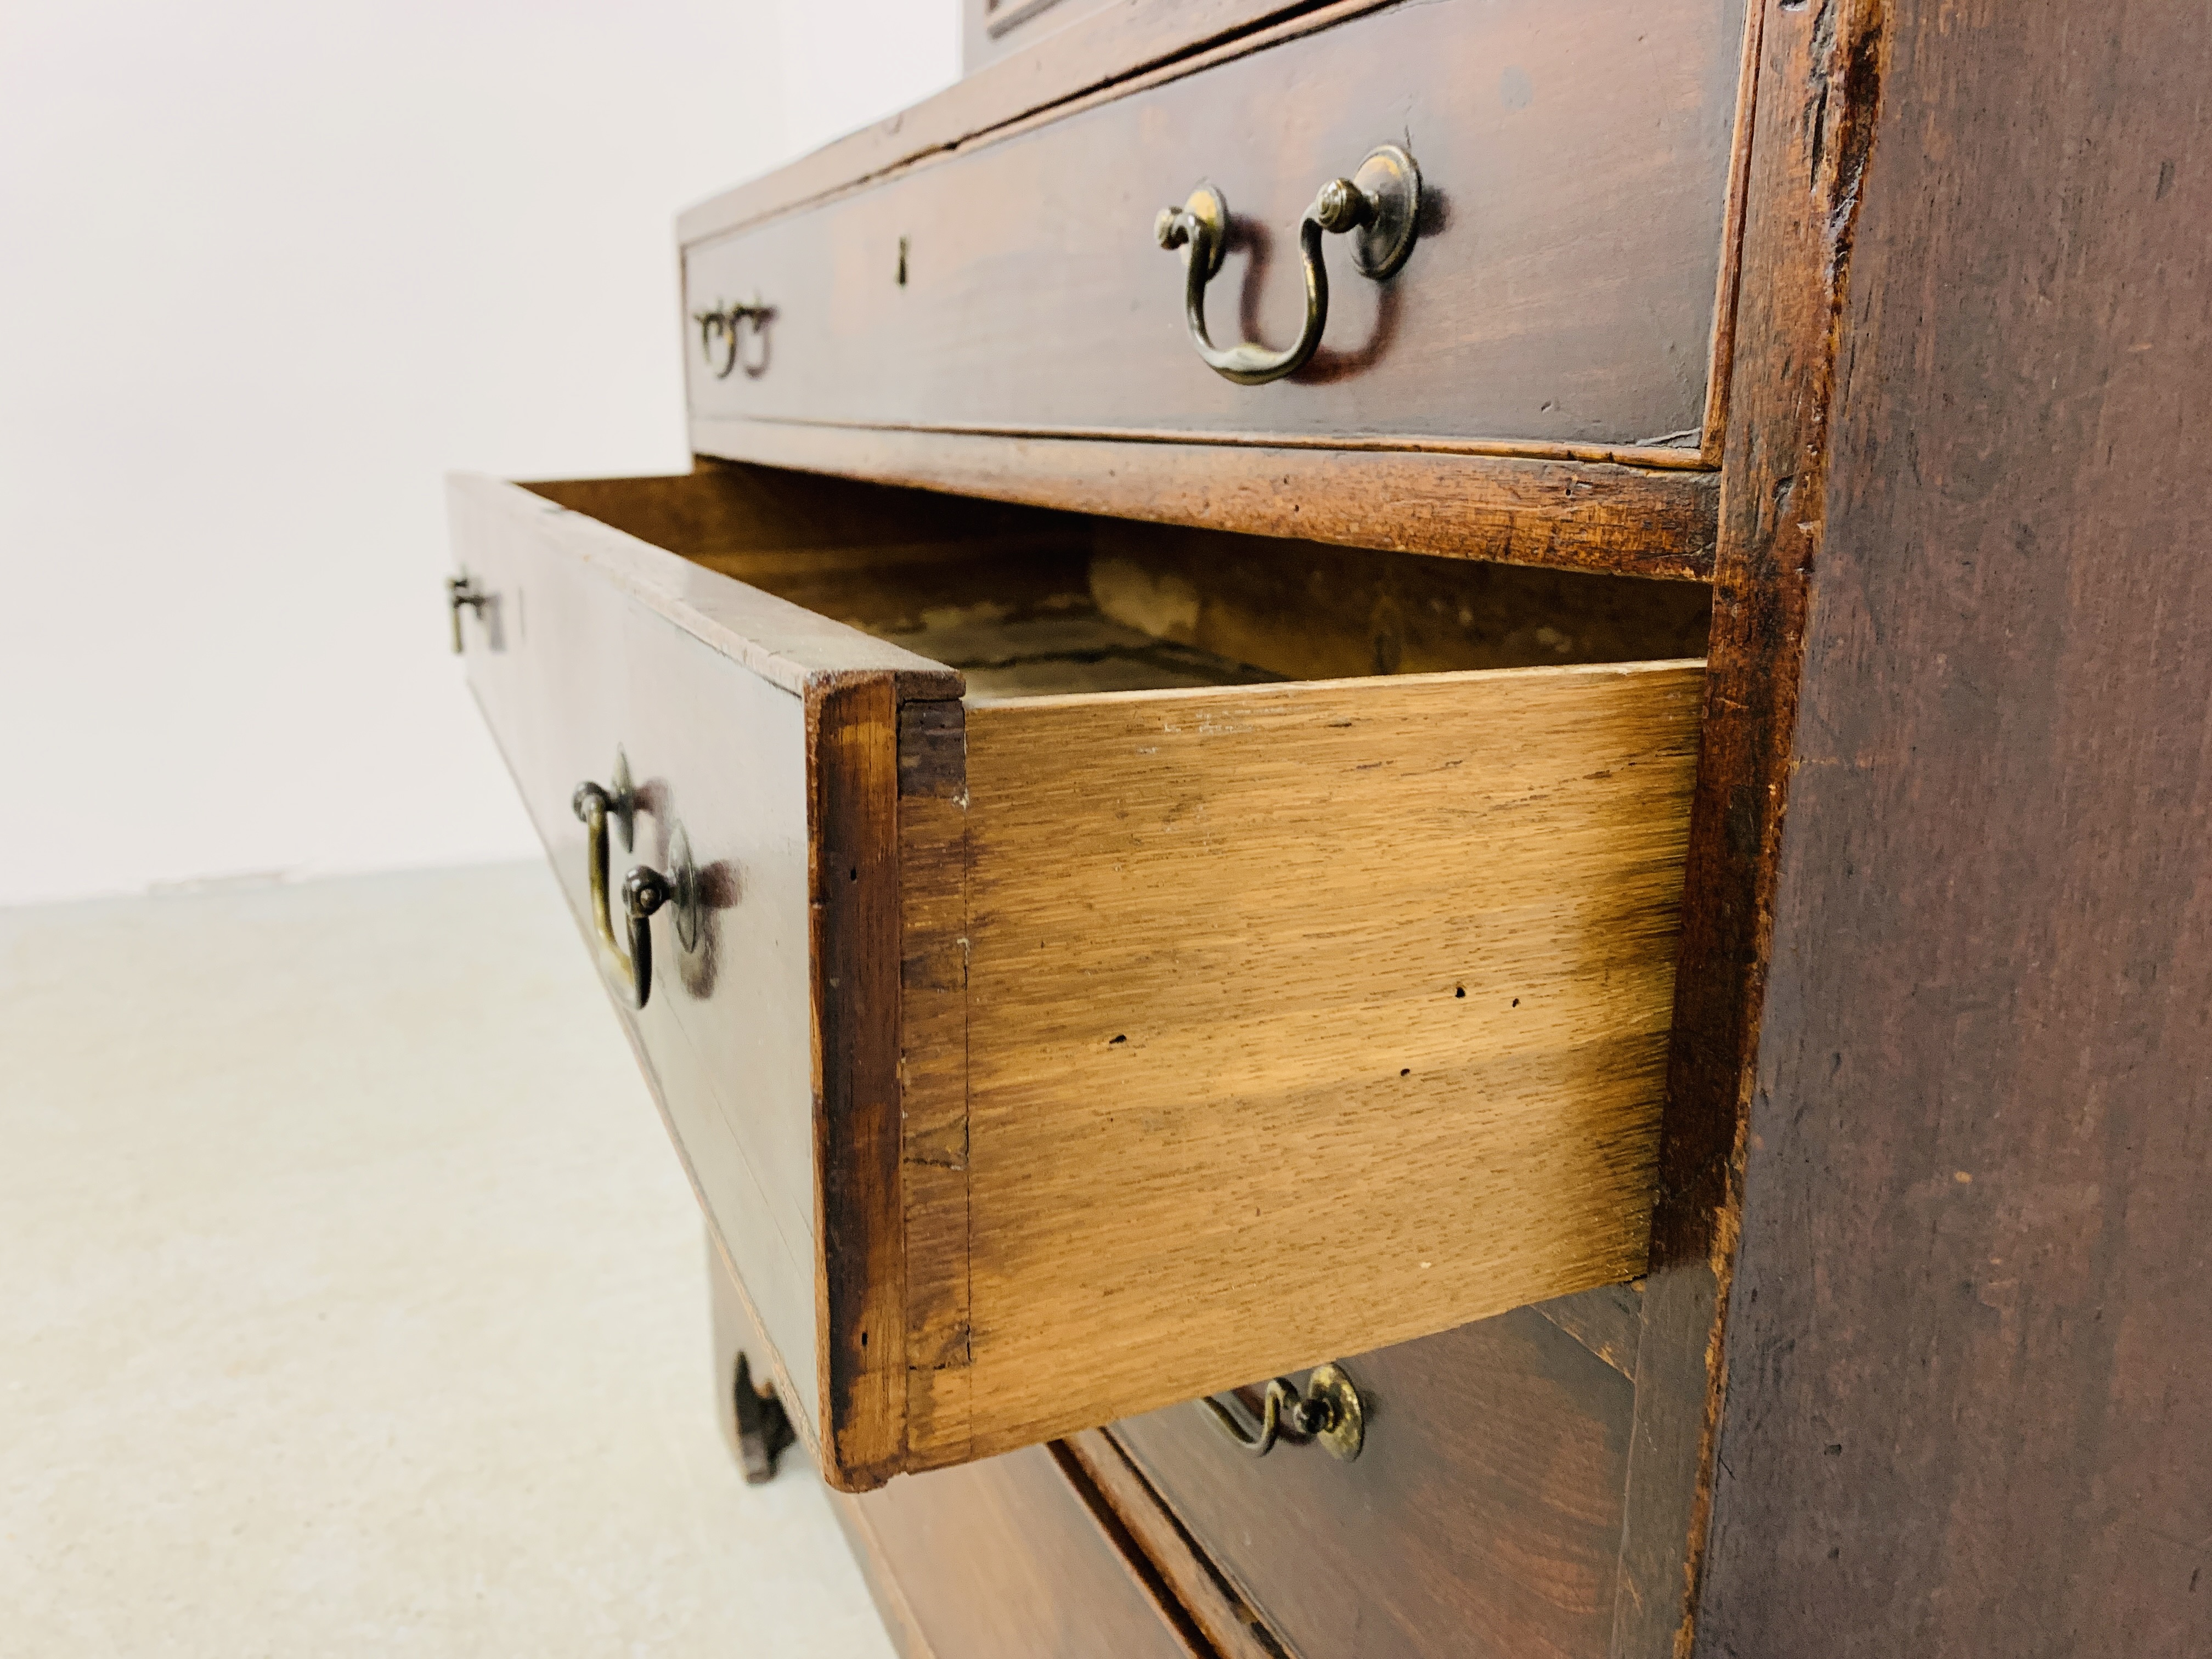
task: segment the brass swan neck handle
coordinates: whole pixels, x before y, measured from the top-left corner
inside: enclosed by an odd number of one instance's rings
[[[603,972],[629,1008],[642,1011],[649,1000],[653,979],[653,956],[650,918],[664,906],[673,902],[680,941],[689,949],[697,926],[699,882],[683,826],[675,825],[669,839],[669,874],[641,864],[631,866],[620,884],[626,939],[617,934],[611,915],[610,826],[628,851],[632,843],[639,803],[625,754],[619,750],[608,787],[589,781],[576,787],[571,809],[586,828],[587,872],[592,916]]]
[[[1155,237],[1162,248],[1184,250],[1186,324],[1197,355],[1215,372],[1239,385],[1256,386],[1286,378],[1305,366],[1318,347],[1328,319],[1328,284],[1322,249],[1323,234],[1353,234],[1353,263],[1363,274],[1379,283],[1401,268],[1418,235],[1420,176],[1412,155],[1398,146],[1385,144],[1370,153],[1353,176],[1325,182],[1299,222],[1298,238],[1306,299],[1304,323],[1296,342],[1278,352],[1249,341],[1224,348],[1214,345],[1206,323],[1203,307],[1206,286],[1223,264],[1231,215],[1219,188],[1202,181],[1181,206],[1163,209],[1155,219]]]
[[[572,801],[573,811],[586,826],[588,875],[594,927],[606,975],[632,1009],[641,1010],[649,1000],[653,975],[653,952],[649,918],[670,897],[670,884],[660,873],[642,865],[632,867],[624,876],[622,890],[628,945],[617,936],[611,920],[609,873],[609,821],[617,809],[608,791],[588,781],[578,787]]]
[[[1364,1447],[1367,1402],[1340,1365],[1334,1363],[1317,1367],[1310,1378],[1307,1391],[1302,1395],[1289,1378],[1276,1378],[1267,1383],[1258,1425],[1248,1425],[1237,1413],[1211,1395],[1199,1401],[1221,1432],[1242,1450],[1255,1457],[1267,1455],[1285,1432],[1316,1442],[1340,1462],[1355,1461]]]
[[[717,379],[726,379],[740,366],[748,377],[757,378],[768,367],[765,325],[775,315],[775,307],[763,304],[757,295],[751,301],[731,304],[718,301],[714,307],[693,313],[692,319],[699,327],[702,355]],[[744,357],[741,338],[749,331],[761,348],[752,359]]]
[[[465,608],[473,611],[481,623],[484,619],[485,611],[493,596],[482,590],[470,573],[463,571],[445,579],[451,622],[451,650],[455,654],[462,654],[465,649],[460,614]]]

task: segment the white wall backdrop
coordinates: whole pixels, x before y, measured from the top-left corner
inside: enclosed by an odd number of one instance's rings
[[[536,844],[447,651],[440,583],[448,566],[440,477],[453,468],[538,477],[684,468],[672,217],[680,207],[936,90],[957,72],[957,0],[642,0],[619,7],[574,0],[327,0],[313,6],[240,0],[15,0],[0,32],[0,904],[249,874],[308,874],[528,854]]]

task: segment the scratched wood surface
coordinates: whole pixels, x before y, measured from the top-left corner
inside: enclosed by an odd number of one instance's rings
[[[909,1422],[916,1462],[1012,1447],[1236,1382],[1636,1274],[1642,1267],[1701,664],[1508,672],[991,705],[969,711],[969,1417]],[[1279,1240],[1356,1269],[1315,1283],[1278,1270]]]
[[[2126,4],[2089,20],[2064,8],[1911,3],[1840,16],[1864,128],[1826,476],[1800,477],[1789,520],[1813,526],[1803,669],[1772,917],[1772,963],[1741,1151],[1741,1238],[1730,1306],[1699,1654],[2002,1654],[2167,1659],[2212,1651],[2212,846],[2205,711],[2212,703],[2212,568],[2205,561],[2200,459],[2211,369],[2212,207],[2212,22],[2200,3]]]
[[[906,1659],[1216,1659],[1169,1591],[1147,1577],[1141,1558],[1132,1560],[1122,1540],[1047,1447],[1032,1447],[1002,1458],[900,1480],[878,1492],[830,1495],[836,1512],[872,1581],[895,1635],[907,1634]]]
[[[1739,316],[1725,445],[1704,745],[1692,818],[1660,1187],[1637,1352],[1637,1413],[1613,1651],[1619,1659],[1680,1659],[1697,1636],[1721,1409],[1732,1376],[1731,1309],[1742,1173],[1785,811],[1796,775],[1790,759],[1813,574],[1820,563],[1824,521],[1817,509],[1831,453],[1834,389],[1850,300],[1853,252],[1878,93],[1887,4],[1837,0],[1814,7],[1771,3],[1761,9]]]

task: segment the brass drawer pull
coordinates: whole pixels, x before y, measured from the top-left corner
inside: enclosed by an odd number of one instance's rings
[[[734,304],[719,304],[714,308],[692,314],[700,329],[702,356],[718,379],[726,379],[740,364],[742,334],[748,329],[762,347],[757,360],[741,362],[747,377],[758,377],[769,367],[764,324],[775,315],[774,308],[763,304],[757,295],[751,301]],[[716,341],[721,343],[718,363]]]
[[[617,934],[611,915],[609,830],[611,819],[627,852],[634,838],[636,798],[625,756],[619,749],[610,787],[588,781],[577,786],[571,808],[587,830],[587,864],[593,919],[603,969],[629,1006],[641,1011],[648,1004],[653,982],[653,954],[650,917],[673,900],[680,939],[688,948],[697,933],[698,881],[684,830],[679,823],[672,831],[669,850],[670,872],[666,875],[642,864],[631,866],[622,881],[622,895],[628,945]]]
[[[1204,318],[1205,289],[1223,264],[1231,215],[1218,188],[1201,181],[1180,208],[1164,208],[1155,220],[1155,236],[1163,249],[1184,248],[1186,321],[1196,353],[1218,374],[1239,385],[1263,385],[1293,374],[1312,358],[1326,325],[1328,293],[1322,234],[1357,232],[1352,242],[1354,264],[1362,273],[1379,283],[1401,269],[1418,237],[1419,173],[1412,155],[1399,146],[1383,145],[1370,152],[1352,179],[1335,179],[1323,185],[1298,225],[1306,299],[1305,322],[1297,342],[1278,353],[1249,342],[1219,349],[1212,343]]]
[[[1200,1401],[1227,1437],[1252,1456],[1263,1456],[1273,1449],[1285,1428],[1295,1436],[1316,1441],[1332,1455],[1342,1462],[1355,1461],[1363,1448],[1365,1405],[1355,1385],[1340,1365],[1329,1363],[1315,1370],[1303,1397],[1286,1378],[1276,1378],[1267,1385],[1261,1419],[1256,1429],[1249,1428],[1231,1409],[1210,1395]]]
[[[451,647],[453,653],[459,654],[465,650],[460,612],[465,607],[473,611],[481,624],[490,595],[477,587],[473,576],[465,571],[446,580],[451,621]]]

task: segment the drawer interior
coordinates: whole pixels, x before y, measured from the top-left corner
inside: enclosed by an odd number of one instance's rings
[[[739,465],[709,464],[684,478],[585,480],[529,485],[538,493],[714,570],[963,672],[971,706],[1047,696],[1412,673],[1692,659],[1705,654],[1711,596],[1705,585],[1489,563],[1072,514]]]
[[[517,774],[538,779],[549,844],[569,836],[576,769],[623,741],[659,826],[682,821],[702,866],[735,872],[696,923],[702,961],[750,964],[656,999],[638,1028],[717,1225],[781,1230],[732,1247],[828,1475],[848,1490],[1031,1444],[1207,1392],[1635,1276],[1644,1267],[1710,596],[1704,586],[1538,570],[1088,517],[715,462],[682,477],[460,487],[467,546],[532,548],[537,568],[491,569],[538,620],[536,706],[580,701],[597,734]],[[576,614],[635,616],[635,632],[563,641],[555,585],[572,577]],[[1266,1272],[1267,1240],[1329,1267],[1314,1277]],[[753,1051],[781,1055],[773,1089]]]

